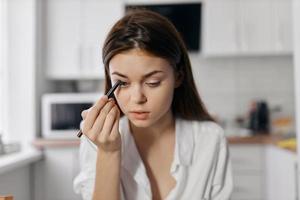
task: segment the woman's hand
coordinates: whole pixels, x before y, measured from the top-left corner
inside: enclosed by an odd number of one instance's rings
[[[114,99],[107,100],[107,96],[103,96],[90,108],[88,110],[84,110],[81,114],[82,118],[83,118],[84,122],[82,126],[82,130],[83,134],[95,144],[103,151],[108,152],[113,152],[121,150],[121,137],[119,131],[119,122],[120,112],[117,105],[115,105]]]

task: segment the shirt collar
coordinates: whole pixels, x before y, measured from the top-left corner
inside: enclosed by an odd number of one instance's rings
[[[174,162],[177,164],[182,165],[189,166],[192,162],[194,147],[194,136],[193,132],[192,121],[187,120],[180,118],[176,118],[176,129],[175,134],[176,138],[175,143]]]
[[[187,166],[193,163],[192,162],[194,147],[193,121],[188,120],[176,117],[175,130],[175,144],[174,159],[171,168],[178,165],[182,165]],[[122,164],[128,171],[136,171],[142,165],[142,161],[140,157],[132,136],[130,132],[128,117],[124,116],[120,119],[120,131],[122,139],[122,157],[123,155]]]

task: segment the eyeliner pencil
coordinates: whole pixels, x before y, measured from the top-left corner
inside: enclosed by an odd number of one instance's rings
[[[118,80],[114,85],[106,94],[107,97],[108,95],[108,99],[112,97],[113,97],[113,95],[114,91],[118,88],[117,87],[123,83],[122,81]],[[81,138],[79,137],[81,137],[83,133],[82,134],[81,128],[77,134],[77,137]]]

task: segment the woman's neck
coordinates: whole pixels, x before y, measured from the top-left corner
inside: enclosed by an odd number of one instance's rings
[[[150,127],[144,128],[140,128],[132,126],[131,132],[133,137],[140,156],[144,163],[146,167],[149,167],[150,163],[156,162],[162,154],[160,152],[164,152],[163,156],[169,155],[171,158],[174,153],[175,143],[175,119],[171,113],[166,115],[158,120],[156,124]]]

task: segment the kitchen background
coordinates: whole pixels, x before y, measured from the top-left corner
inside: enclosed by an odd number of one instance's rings
[[[96,93],[100,95],[103,91],[103,69],[101,65],[101,45],[110,26],[125,13],[125,5],[170,5],[182,6],[188,4],[196,5],[200,10],[192,15],[201,18],[199,26],[200,32],[199,39],[200,48],[189,52],[198,90],[208,109],[224,128],[229,144],[233,167],[235,185],[232,200],[299,199],[298,169],[296,144],[297,86],[300,75],[297,69],[300,57],[299,45],[300,35],[299,30],[300,8],[298,0],[191,0],[187,1],[171,0],[44,0],[0,0],[1,75],[0,94],[0,135],[0,155],[0,184],[0,195],[12,195],[18,200],[67,200],[81,199],[73,191],[72,182],[79,170],[78,155],[79,142],[74,131],[57,132],[44,124],[53,122],[55,115],[50,105],[73,102],[75,98],[66,94]],[[267,120],[261,119],[263,124],[271,126],[269,130],[261,129],[253,122],[258,113],[257,101],[267,102],[264,115]],[[45,97],[55,92],[47,101]]]

